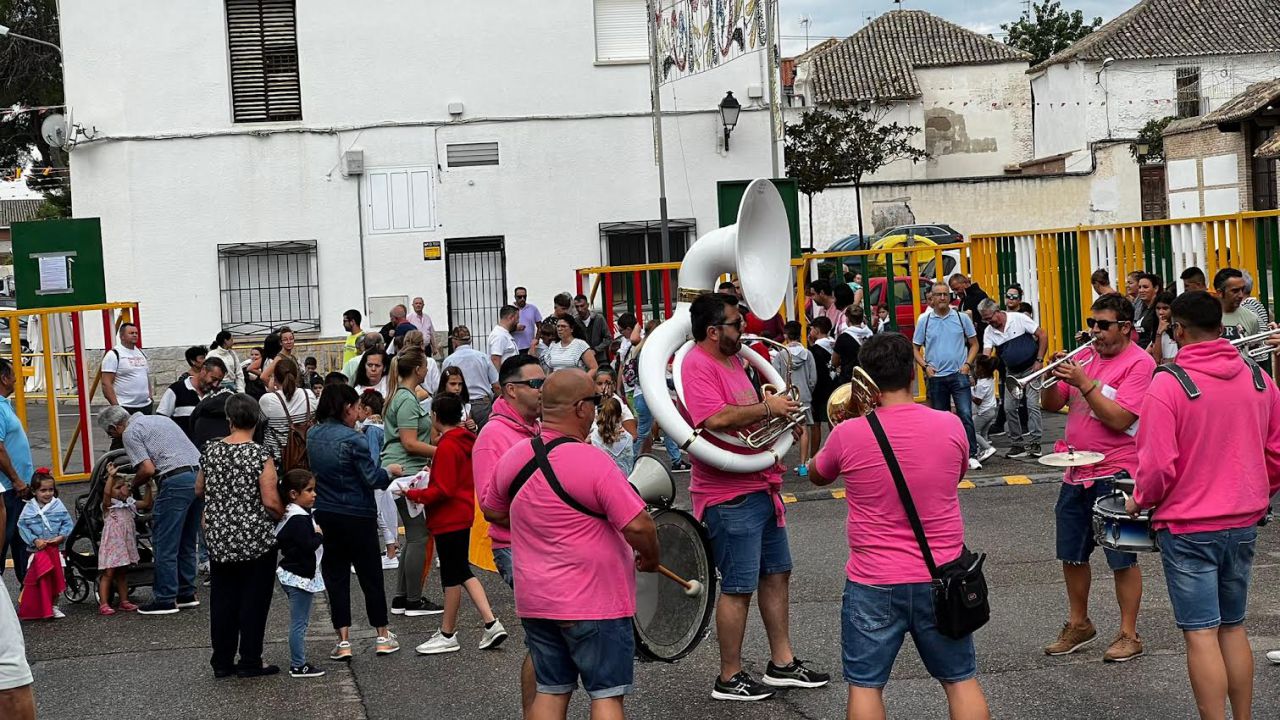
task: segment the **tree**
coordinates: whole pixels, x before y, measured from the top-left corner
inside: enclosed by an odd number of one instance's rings
[[[60,148],[52,147],[41,138],[40,125],[48,115],[64,111],[60,106],[50,110],[27,110],[64,104],[61,58],[57,50],[21,39],[0,37],[0,97],[5,109],[0,114],[0,171],[7,173],[14,168],[30,165],[33,170],[25,175],[28,188],[44,193],[47,203],[42,212],[69,215],[70,201],[66,153]],[[59,32],[56,0],[0,0],[0,24],[10,27],[12,32],[58,44]]]
[[[1081,10],[1069,12],[1062,10],[1059,0],[1045,0],[1038,2],[1033,1],[1030,13],[1024,11],[1015,23],[1000,25],[1007,34],[1006,44],[1029,53],[1033,56],[1032,64],[1037,64],[1091,33],[1102,24],[1102,18],[1096,17],[1086,24]]]
[[[1149,120],[1139,132],[1137,140],[1130,148],[1132,156],[1141,164],[1160,164],[1164,162],[1163,139],[1163,132],[1174,119],[1174,115],[1162,118]]]
[[[813,248],[813,196],[842,181],[841,169],[837,163],[844,134],[844,117],[820,108],[814,108],[803,115],[800,123],[785,127],[785,156],[788,176],[796,181],[798,190],[806,195],[808,204],[809,244]]]

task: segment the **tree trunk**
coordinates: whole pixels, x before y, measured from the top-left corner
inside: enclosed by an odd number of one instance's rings
[[[813,250],[817,251],[814,243],[813,220],[813,210],[812,206],[813,200],[813,193],[807,193],[806,195],[808,202],[808,221],[810,241],[808,246]]]
[[[863,226],[863,221],[861,211],[861,190],[860,179],[855,179],[854,182],[855,191],[856,209],[858,225],[858,233],[860,237],[864,235]]]

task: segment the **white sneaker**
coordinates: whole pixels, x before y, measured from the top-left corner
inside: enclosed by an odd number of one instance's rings
[[[978,459],[971,456],[968,460],[968,468],[971,470],[978,470],[982,469],[982,466]]]
[[[495,619],[493,626],[485,629],[483,636],[479,644],[479,649],[497,648],[508,636],[508,634],[501,622]]]
[[[55,619],[61,619],[66,617],[65,613],[58,607],[54,606],[52,610],[52,617]]]
[[[382,558],[382,567],[384,570],[393,569],[398,569],[399,565],[399,558],[391,558],[384,556]]]
[[[456,633],[451,637],[446,638],[441,631],[438,631],[427,641],[416,647],[416,652],[425,655],[455,652],[460,649],[460,645]]]
[[[992,456],[996,454],[997,450],[994,446],[990,446],[985,451],[981,452],[977,459],[981,462],[987,460]]]
[[[1271,663],[1275,664],[1280,665],[1280,650],[1274,650],[1266,653],[1266,657]]]

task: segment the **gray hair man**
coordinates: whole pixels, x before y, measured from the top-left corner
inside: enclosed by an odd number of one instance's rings
[[[137,610],[142,614],[170,614],[199,605],[195,584],[197,572],[196,537],[204,502],[195,496],[195,484],[200,454],[188,437],[170,418],[157,415],[131,414],[121,406],[110,406],[99,413],[95,422],[110,437],[121,441],[135,472],[133,487],[139,487],[154,480],[158,486],[153,508],[152,529],[154,564],[153,601]]]
[[[972,470],[981,469],[980,461],[994,453],[994,448],[989,448],[980,458],[972,417],[972,387],[970,381],[973,362],[979,350],[976,330],[971,318],[951,306],[952,292],[946,283],[934,283],[927,299],[929,307],[916,321],[913,339],[915,362],[924,370],[927,381],[927,401],[933,409],[949,412],[954,401],[956,413],[963,425],[969,444],[968,466]]]
[[[1012,446],[1006,457],[1013,458],[1029,457],[1038,458],[1041,453],[1041,407],[1039,390],[1030,384],[1024,389],[1028,416],[1025,434],[1018,413],[1020,401],[1014,394],[1014,378],[1042,369],[1047,349],[1047,336],[1034,319],[1021,312],[1007,312],[989,298],[978,303],[980,318],[987,324],[983,345],[987,354],[999,358],[1004,364],[1002,396],[1006,414],[1006,430]]]

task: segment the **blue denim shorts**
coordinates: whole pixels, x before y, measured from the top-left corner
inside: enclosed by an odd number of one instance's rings
[[[756,591],[760,576],[788,572],[793,568],[785,527],[779,527],[773,499],[768,492],[761,491],[737,497],[727,502],[707,507],[704,518],[713,548],[717,569],[721,577],[721,592],[728,594],[750,594]]]
[[[593,700],[628,695],[633,690],[634,634],[631,618],[567,621],[524,618],[522,623],[536,678],[537,692],[555,695],[571,694],[577,686],[579,677],[589,698]]]
[[[1087,564],[1096,544],[1092,524],[1094,504],[1098,498],[1113,491],[1109,483],[1094,483],[1089,487],[1063,482],[1055,508],[1056,528],[1056,551],[1058,560],[1072,564]],[[1109,567],[1113,570],[1122,570],[1138,565],[1138,556],[1134,553],[1127,553],[1104,548],[1104,552]]]
[[[514,588],[514,580],[512,560],[512,552],[510,547],[504,548],[493,548],[492,553],[495,565],[500,575],[506,584],[510,587]]]
[[[976,677],[976,653],[972,635],[956,640],[943,635],[936,629],[931,583],[918,583],[884,586],[866,585],[847,580],[844,592],[841,619],[842,664],[845,681],[854,687],[881,688],[886,685],[905,636],[909,633],[930,675],[941,682],[955,683]]]
[[[1245,620],[1249,586],[1257,536],[1256,526],[1246,528],[1198,533],[1174,534],[1166,530],[1158,531],[1157,536],[1169,594],[1177,626],[1184,631],[1209,629],[1240,624]]]

